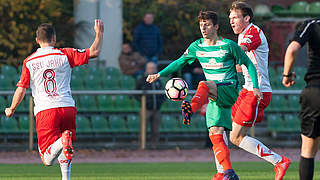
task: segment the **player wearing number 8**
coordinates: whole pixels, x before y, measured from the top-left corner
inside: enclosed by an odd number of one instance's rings
[[[40,48],[35,52],[24,60],[21,77],[14,95],[11,106],[5,110],[6,117],[11,117],[19,104],[25,96],[26,89],[30,86],[34,100],[34,113],[36,116],[36,123],[39,151],[42,161],[47,166],[52,165],[53,161],[57,157],[61,167],[62,179],[66,180],[70,179],[71,164],[73,153],[72,141],[76,140],[76,126],[75,122],[76,112],[75,103],[71,95],[70,83],[71,71],[73,67],[88,64],[89,58],[93,58],[98,56],[101,50],[103,37],[104,25],[101,20],[95,20],[94,29],[96,33],[95,39],[90,48],[82,50],[70,48],[54,48],[56,41],[56,35],[54,27],[49,24],[41,24],[36,31],[36,41]]]

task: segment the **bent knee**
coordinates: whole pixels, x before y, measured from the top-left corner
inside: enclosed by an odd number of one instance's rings
[[[233,134],[235,133],[230,133],[230,137],[229,138],[230,142],[234,144],[235,145],[239,146],[243,138],[241,135]]]
[[[217,134],[223,134],[224,130],[224,127],[219,127],[213,126],[209,128],[209,136]]]

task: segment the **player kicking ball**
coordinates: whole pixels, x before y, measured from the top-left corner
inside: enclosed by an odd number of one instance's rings
[[[76,140],[76,122],[75,124],[76,112],[75,103],[71,94],[70,84],[71,72],[73,67],[88,64],[89,58],[93,58],[98,56],[101,50],[104,30],[104,23],[100,20],[95,20],[94,29],[96,33],[95,40],[89,49],[82,50],[70,48],[54,48],[56,41],[56,35],[54,27],[49,24],[42,24],[37,28],[36,35],[36,41],[40,48],[35,52],[24,60],[21,77],[17,85],[18,86],[13,97],[12,103],[10,107],[5,109],[6,116],[10,117],[14,114],[15,110],[24,97],[27,89],[30,85],[32,91],[32,95],[34,99],[34,112],[36,116],[36,126],[38,141],[39,152],[43,163],[46,167],[52,165],[56,157],[61,167],[62,180],[69,180],[71,172],[71,164],[74,153],[72,145],[72,142]]]
[[[244,2],[235,1],[232,5],[229,16],[231,25],[234,33],[239,35],[238,39],[238,43],[243,51],[245,51],[252,62],[257,68],[259,88],[263,95],[263,99],[258,102],[254,95],[254,90],[252,87],[253,81],[249,75],[247,67],[241,66],[245,79],[245,84],[235,104],[233,105],[232,110],[233,127],[230,133],[230,141],[234,144],[243,149],[262,158],[275,166],[275,180],[281,180],[290,164],[290,159],[287,158],[272,151],[258,140],[247,135],[248,130],[257,123],[261,122],[264,114],[264,110],[269,104],[271,100],[272,92],[268,76],[268,43],[261,29],[251,23],[253,16],[253,12],[249,5]],[[186,102],[183,103],[183,110],[185,113],[185,117],[189,120],[191,115],[186,112],[195,112],[203,105],[204,101],[199,101],[199,96],[208,97],[212,96],[210,91],[214,91],[214,86],[213,88],[202,82],[200,83],[196,94],[190,103]],[[214,175],[213,180],[219,180],[223,179],[224,171],[220,164],[217,164],[218,173]]]
[[[149,75],[146,80],[151,83],[159,78],[175,72],[184,67],[187,63],[192,64],[196,59],[200,62],[206,77],[207,81],[214,82],[217,87],[217,99],[210,99],[207,109],[206,118],[210,139],[213,145],[213,151],[224,170],[224,180],[237,180],[239,179],[232,167],[230,160],[230,153],[228,148],[224,142],[223,137],[224,130],[232,130],[231,109],[238,96],[238,84],[236,68],[236,64],[243,64],[248,68],[250,76],[252,77],[255,96],[259,99],[261,99],[261,95],[258,89],[257,71],[251,61],[236,43],[228,39],[223,38],[217,34],[219,26],[218,23],[218,17],[216,13],[212,11],[201,11],[198,16],[200,28],[203,38],[199,39],[192,43],[181,57],[170,64],[164,69],[157,74]],[[208,97],[200,96],[200,101]]]

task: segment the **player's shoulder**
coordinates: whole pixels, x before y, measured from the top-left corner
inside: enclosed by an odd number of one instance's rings
[[[25,63],[29,61],[34,57],[36,56],[37,51],[36,51],[31,54],[26,58],[25,57],[24,63]]]
[[[195,48],[201,46],[201,45],[203,42],[203,38],[200,38],[194,41],[189,45],[189,50],[191,48]]]
[[[237,43],[236,42],[232,40],[227,38],[221,37],[220,40],[221,42],[226,44],[229,45],[237,45]]]
[[[80,53],[85,53],[86,51],[86,49],[81,49],[66,47],[68,48],[57,48],[57,50],[59,50],[63,53],[75,53],[73,52]]]
[[[252,35],[254,34],[258,34],[262,31],[261,28],[256,25],[251,23],[249,26],[250,26],[246,32],[246,36],[247,35],[253,34]]]

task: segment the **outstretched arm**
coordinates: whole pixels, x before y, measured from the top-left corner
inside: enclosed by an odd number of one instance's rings
[[[94,30],[96,34],[95,39],[90,48],[89,47],[90,52],[89,54],[89,58],[94,58],[98,56],[100,52],[102,47],[103,37],[104,28],[104,24],[101,20],[97,19],[95,21]]]
[[[18,87],[15,92],[14,96],[13,97],[12,103],[10,107],[5,109],[5,113],[7,117],[11,117],[14,114],[15,110],[20,103],[24,97],[26,92],[26,88],[20,87]]]
[[[301,47],[301,45],[296,41],[292,41],[289,45],[286,51],[284,63],[283,76],[282,84],[286,87],[289,87],[295,84],[295,83],[294,79],[293,81],[294,73],[290,73],[294,62],[298,51]]]
[[[158,79],[161,77],[159,76],[166,76],[175,72],[182,68],[186,65],[187,61],[185,61],[183,56],[177,60],[174,61],[168,65],[168,66],[158,73],[157,74],[149,75],[148,76],[146,80],[147,82],[152,83]]]

